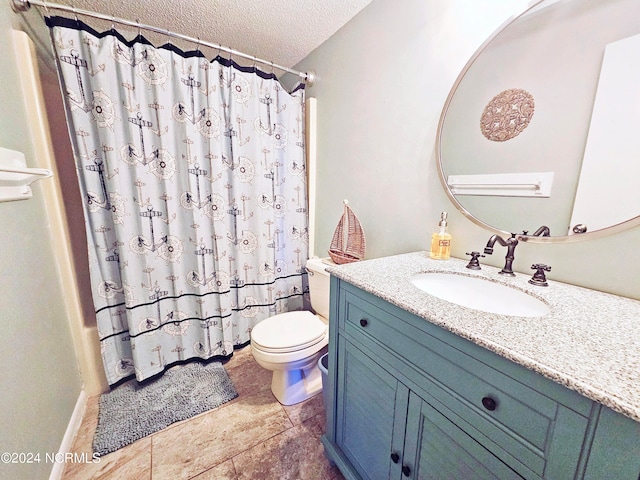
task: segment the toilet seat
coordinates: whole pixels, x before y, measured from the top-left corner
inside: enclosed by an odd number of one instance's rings
[[[321,342],[326,338],[327,326],[320,318],[308,311],[295,311],[276,315],[259,322],[251,331],[251,342],[253,347],[267,353],[289,353],[305,349]]]

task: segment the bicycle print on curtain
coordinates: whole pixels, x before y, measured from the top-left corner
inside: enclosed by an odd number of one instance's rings
[[[130,42],[115,30],[99,33],[80,21],[53,17],[47,19],[58,63],[86,221],[91,282],[105,372],[110,385],[134,374],[139,381],[151,377],[174,363],[193,358],[204,359],[232,354],[234,346],[246,344],[255,323],[273,314],[302,308],[306,277],[303,266],[308,254],[307,197],[304,146],[304,88],[287,93],[275,76],[219,57],[209,62],[199,50],[186,53],[169,44],[156,48],[140,35]]]

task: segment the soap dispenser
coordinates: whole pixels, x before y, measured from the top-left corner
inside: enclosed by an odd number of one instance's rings
[[[447,212],[442,212],[438,231],[434,232],[432,236],[430,255],[430,259],[439,259],[446,260],[450,258],[451,235],[447,231]]]

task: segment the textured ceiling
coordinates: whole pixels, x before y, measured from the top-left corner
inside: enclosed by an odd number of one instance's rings
[[[150,25],[221,45],[287,67],[292,67],[333,34],[372,0],[136,0],[60,0],[56,3],[68,5]],[[154,42],[152,34],[142,33]],[[86,19],[87,23],[95,25],[95,21]],[[162,43],[166,41],[156,35],[157,40]]]

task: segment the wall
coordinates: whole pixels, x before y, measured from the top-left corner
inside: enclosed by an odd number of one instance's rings
[[[525,3],[506,0],[477,1],[473,0],[440,1],[436,0],[375,0],[348,24],[295,67],[301,70],[315,69],[318,82],[306,91],[318,101],[317,229],[315,233],[316,255],[326,255],[333,231],[342,211],[341,200],[347,197],[364,226],[367,238],[367,258],[428,249],[430,237],[442,210],[450,212],[450,231],[453,236],[452,255],[463,259],[470,250],[481,250],[491,234],[459,214],[446,197],[437,175],[435,153],[435,137],[442,106],[459,72],[476,49],[494,29]],[[640,257],[636,250],[640,242],[640,227],[598,240],[560,244],[519,244],[514,269],[529,274],[531,263],[544,263],[553,266],[548,278],[634,298],[640,299],[639,269]],[[504,249],[496,248],[494,255],[483,259],[483,263],[502,266]]]
[[[35,183],[33,199],[16,202],[0,203],[0,322],[2,333],[0,340],[0,362],[2,366],[0,379],[0,452],[37,453],[41,455],[40,463],[18,465],[0,463],[0,479],[23,479],[46,478],[54,465],[45,461],[45,454],[57,452],[81,389],[81,383],[66,313],[63,288],[55,261],[56,251],[52,248],[51,233],[41,186]],[[12,44],[11,29],[16,26],[20,18],[12,12],[8,1],[0,4],[0,43],[2,51],[0,73],[0,146],[24,152],[29,166],[36,166],[34,143],[30,137]]]

